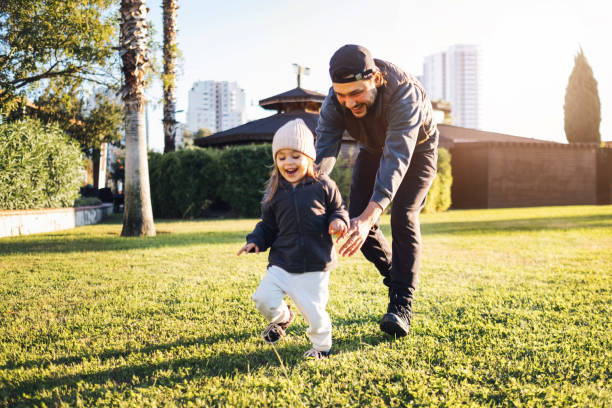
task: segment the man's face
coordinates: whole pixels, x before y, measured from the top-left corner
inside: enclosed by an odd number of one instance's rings
[[[332,85],[337,98],[341,105],[351,110],[352,114],[358,118],[364,117],[367,113],[367,109],[373,105],[376,99],[377,91],[374,78],[371,78],[363,80],[346,83],[333,83]]]

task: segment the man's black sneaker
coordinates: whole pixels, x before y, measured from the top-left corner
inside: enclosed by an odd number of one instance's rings
[[[330,350],[324,351],[319,351],[313,348],[304,353],[304,358],[311,359],[322,360],[320,359],[328,358],[330,354]]]
[[[410,306],[404,306],[393,303],[389,303],[387,313],[382,318],[380,324],[380,330],[392,336],[399,337],[403,337],[407,335],[410,329],[411,313]]]
[[[290,307],[291,306],[287,306],[289,311],[289,318],[287,321],[280,323],[270,323],[264,331],[262,335],[265,341],[270,344],[276,344],[280,339],[286,335],[286,329],[294,319],[294,314]]]

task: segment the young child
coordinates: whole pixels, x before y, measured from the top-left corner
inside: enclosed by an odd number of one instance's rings
[[[332,345],[331,322],[325,309],[328,299],[328,284],[330,272],[337,264],[337,257],[333,249],[332,234],[342,237],[348,228],[349,219],[340,194],[333,180],[317,172],[314,167],[316,156],[312,133],[300,118],[284,124],[274,135],[272,146],[275,165],[270,178],[262,204],[262,219],[247,237],[247,243],[238,253],[260,252],[270,248],[268,270],[252,298],[257,308],[270,323],[263,333],[263,339],[272,345],[285,335],[285,331],[294,318],[294,313],[282,299],[288,295],[309,325],[307,332],[313,346],[303,357],[320,359],[328,356]]]

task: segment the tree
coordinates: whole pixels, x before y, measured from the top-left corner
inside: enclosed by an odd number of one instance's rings
[[[21,96],[40,88],[46,87],[50,80],[62,79],[74,89],[84,82],[107,85],[116,83],[118,78],[113,77],[112,72],[119,72],[113,68],[118,62],[114,48],[116,40],[116,17],[113,11],[115,0],[45,0],[0,0],[0,113],[7,114],[17,107]]]
[[[213,134],[209,129],[205,127],[201,127],[193,136],[194,139],[196,139],[209,136]]]
[[[101,92],[94,95],[86,102],[75,92],[46,92],[33,103],[37,107],[29,112],[29,116],[36,117],[47,123],[56,122],[68,135],[79,143],[83,152],[90,156],[93,151],[99,149],[103,143],[118,143],[123,135],[124,114],[122,106],[106,92]]]
[[[163,59],[164,72],[162,77],[164,100],[163,106],[164,114],[163,122],[164,128],[164,152],[168,152],[175,151],[176,127],[175,113],[176,107],[175,99],[176,61],[177,52],[176,35],[176,16],[178,7],[175,0],[163,0]]]
[[[575,58],[575,64],[569,79],[565,94],[564,115],[564,127],[567,139],[569,143],[600,143],[601,139],[599,129],[601,118],[600,100],[598,95],[597,82],[594,77],[593,72],[584,55],[581,47]]]
[[[194,133],[185,128],[183,135],[183,143],[185,149],[190,149],[194,147],[194,140],[200,138],[209,136],[213,134],[210,130],[205,127],[201,127],[198,131]]]
[[[125,165],[125,203],[124,210],[122,236],[155,236],[155,230],[151,202],[146,145],[145,122],[145,99],[144,95],[147,70],[149,66],[149,54],[146,17],[147,9],[144,0],[121,0],[120,17],[121,48],[120,53],[122,59],[124,83],[121,93],[125,104],[125,130],[126,142]]]

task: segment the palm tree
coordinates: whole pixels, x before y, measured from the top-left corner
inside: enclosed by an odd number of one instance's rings
[[[170,152],[175,150],[176,123],[175,116],[175,110],[176,106],[175,101],[175,61],[177,53],[176,36],[176,23],[177,7],[176,0],[163,0],[163,39],[164,43],[163,47],[164,69],[163,79],[164,101],[164,116],[163,120],[164,130],[164,152]]]
[[[120,53],[123,64],[122,68],[124,79],[124,84],[121,92],[125,105],[125,128],[126,146],[125,169],[125,205],[124,210],[122,236],[152,236],[156,234],[153,219],[150,192],[147,153],[145,121],[145,107],[146,101],[144,96],[146,72],[149,64],[147,41],[148,40],[146,19],[147,9],[144,0],[121,0],[120,17],[121,44]]]

